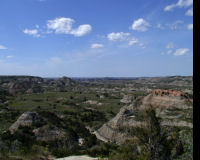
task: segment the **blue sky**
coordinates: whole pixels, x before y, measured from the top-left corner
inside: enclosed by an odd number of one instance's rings
[[[68,76],[71,77],[126,77],[149,76],[188,75],[193,75],[193,0],[0,0],[0,75],[30,75],[46,77]]]

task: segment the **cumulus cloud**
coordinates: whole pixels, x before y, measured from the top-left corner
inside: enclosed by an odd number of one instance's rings
[[[57,18],[53,20],[48,20],[47,23],[47,27],[50,31],[51,30],[55,31],[55,33],[60,34],[71,34],[78,37],[83,36],[91,32],[92,30],[92,29],[91,25],[87,24],[80,25],[78,28],[74,29],[73,30],[73,25],[75,22],[76,21],[70,18],[62,17],[61,18]]]
[[[105,46],[102,44],[95,43],[90,45],[92,46],[90,48],[94,49],[99,48],[103,48]]]
[[[4,50],[8,49],[8,48],[2,45],[0,45],[0,50]]]
[[[57,33],[64,34],[69,34],[71,32],[73,23],[76,22],[72,19],[70,18],[60,17],[62,18],[57,18],[53,20],[48,20],[47,23],[47,28],[50,29],[54,30],[56,34]]]
[[[167,44],[166,47],[168,49],[172,49],[176,46],[173,45],[175,44],[171,42]]]
[[[40,37],[40,34],[39,34],[37,29],[29,30],[31,29],[27,29],[23,30],[24,33],[35,37]]]
[[[188,16],[193,16],[193,8],[192,8],[188,10],[186,10],[188,11],[184,14]]]
[[[186,54],[190,51],[189,50],[188,48],[180,48],[179,50],[178,48],[174,54],[174,56],[181,56]]]
[[[144,44],[139,42],[139,40],[137,38],[133,37],[132,37],[130,33],[118,32],[114,33],[116,32],[111,32],[113,33],[109,33],[107,36],[108,40],[116,42],[118,41],[121,42],[126,42],[126,44],[119,45],[120,48],[129,47],[137,44],[141,47],[144,48]]]
[[[186,27],[190,30],[193,30],[193,24],[190,24]]]
[[[113,32],[109,34],[108,33],[107,37],[109,40],[114,41],[121,41],[128,40],[128,39],[130,35],[130,33],[119,32],[115,33]]]
[[[141,18],[139,19],[134,21],[131,28],[133,30],[135,30],[143,32],[148,30],[148,28],[150,25],[148,22]]]
[[[77,37],[79,37],[89,34],[92,30],[92,29],[91,25],[87,24],[83,24],[85,25],[81,25],[76,29],[74,29],[69,33],[72,34]]]
[[[175,8],[186,8],[191,6],[192,4],[193,6],[193,0],[178,0],[178,2],[170,5],[167,5],[164,9],[164,11],[171,11]]]
[[[134,38],[133,38],[129,41],[129,45],[136,45],[134,44],[138,43],[138,39]]]

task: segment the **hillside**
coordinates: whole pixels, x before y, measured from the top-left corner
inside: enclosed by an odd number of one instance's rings
[[[65,77],[64,77],[57,79],[50,79],[38,77],[28,76],[0,76],[0,89],[2,89],[7,90],[10,94],[27,93],[31,94],[32,93],[40,93],[46,91],[52,90],[57,91],[65,91],[71,87],[77,85],[75,81],[69,78]]]
[[[125,152],[132,150],[131,155],[143,156],[135,149],[129,147],[133,145],[142,146],[134,141],[144,132],[140,129],[145,129],[148,124],[146,112],[149,108],[155,109],[156,116],[159,120],[163,133],[167,133],[168,138],[173,138],[178,141],[183,150],[179,152],[174,150],[172,155],[175,159],[181,158],[191,159],[192,151],[193,106],[193,86],[192,77],[167,77],[122,79],[85,79],[79,80],[71,79],[66,77],[54,79],[26,76],[21,77],[13,76],[0,77],[0,89],[1,93],[0,110],[0,148],[1,158],[6,157],[11,159],[13,158],[25,160],[28,159],[35,160],[39,158],[45,160],[55,158],[60,158],[75,155],[88,155],[92,157],[102,157],[117,160],[116,156],[119,158]],[[171,150],[179,146],[172,143]]]
[[[193,103],[191,99],[185,94],[179,91],[166,90],[162,90],[158,89],[160,90],[155,90],[150,94],[141,99],[141,104],[137,105],[138,98],[132,104],[122,107],[119,113],[112,119],[95,132],[98,138],[106,142],[111,141],[119,144],[124,143],[127,138],[131,138],[126,131],[128,128],[135,127],[140,127],[145,126],[144,117],[144,112],[146,108],[151,107],[155,109],[157,116],[162,119],[161,125],[169,127],[183,127],[192,128],[193,126],[192,122],[193,122],[192,115],[193,107]]]

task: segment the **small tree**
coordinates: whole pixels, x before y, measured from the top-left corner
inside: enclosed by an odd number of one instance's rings
[[[181,142],[178,138],[177,136],[173,137],[170,136],[165,133],[161,127],[160,122],[160,118],[156,117],[156,113],[152,106],[150,106],[145,112],[145,117],[144,121],[145,123],[139,127],[134,127],[130,129],[130,135],[135,138],[126,141],[126,143],[121,147],[120,148],[117,153],[112,153],[110,157],[110,160],[159,160],[170,160],[174,158],[171,156],[182,154],[182,150],[180,154],[180,152],[182,144],[178,142]],[[175,150],[174,149],[176,150],[174,155],[171,153]],[[178,146],[178,151],[177,149]]]
[[[177,140],[177,137],[173,138],[169,138],[169,137],[162,129],[160,124],[160,120],[157,116],[156,118],[156,113],[154,109],[153,109],[151,105],[146,111],[146,121],[145,119],[146,125],[147,126],[136,129],[139,131],[136,135],[138,137],[139,143],[140,143],[142,147],[147,153],[143,152],[142,151],[140,156],[144,155],[142,154],[148,155],[149,155],[149,160],[171,160],[172,158],[172,151],[174,147],[177,147],[175,143],[173,142],[180,142],[178,138]]]
[[[146,144],[150,152],[150,160],[165,160],[170,159],[170,155],[171,153],[170,148],[167,141],[167,135],[163,132],[162,132],[159,119],[156,116],[155,110],[154,110],[151,108],[150,108],[146,110],[147,121],[147,128],[148,140]]]

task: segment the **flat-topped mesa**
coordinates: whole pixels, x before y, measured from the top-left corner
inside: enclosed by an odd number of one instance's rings
[[[176,96],[181,97],[186,95],[182,92],[180,91],[169,90],[155,89],[155,91],[154,89],[152,93],[155,95],[158,95],[163,96],[165,95],[170,96],[174,96],[172,97]]]

